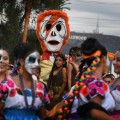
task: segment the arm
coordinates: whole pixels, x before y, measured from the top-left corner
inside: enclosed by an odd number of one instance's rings
[[[67,72],[66,68],[62,68],[63,81],[62,85],[61,86],[61,90],[60,88],[59,94],[55,95],[55,98],[59,97],[63,92],[66,86],[67,82]]]
[[[72,73],[73,67],[69,62],[68,66],[67,71],[68,76],[67,74],[68,78],[68,90],[72,89],[71,88],[71,83]]]
[[[90,113],[91,117],[97,120],[114,120],[112,117],[105,112],[95,108],[94,108],[90,110]],[[101,106],[102,98],[100,95],[97,95],[96,97],[91,100],[91,102],[94,102]]]

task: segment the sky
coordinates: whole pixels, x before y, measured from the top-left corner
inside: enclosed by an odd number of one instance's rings
[[[71,10],[65,10],[65,11],[68,15],[69,19],[70,29],[72,31],[84,33],[91,33],[95,32],[100,33],[107,35],[111,35],[120,36],[120,0],[69,0],[70,3],[72,3],[66,6],[71,8],[69,9]]]

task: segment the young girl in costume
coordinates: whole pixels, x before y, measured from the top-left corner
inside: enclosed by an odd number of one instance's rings
[[[5,99],[6,99],[6,96],[2,97],[2,94],[5,94],[6,95],[8,91],[7,87],[3,86],[1,83],[8,79],[8,73],[7,75],[8,70],[7,72],[8,68],[9,62],[9,56],[8,52],[6,48],[2,46],[0,46],[0,102],[2,98]],[[3,119],[3,110],[2,109],[4,104],[1,102],[0,103],[0,119]]]
[[[40,82],[39,83],[36,76],[36,72],[37,74],[39,70],[39,64],[40,60],[39,59],[40,55],[33,47],[33,46],[28,43],[20,43],[15,47],[14,52],[15,56],[17,65],[16,65],[15,69],[18,69],[17,70],[16,74],[15,74],[8,79],[3,81],[1,85],[3,89],[0,90],[1,96],[0,101],[0,105],[3,104],[3,106],[1,109],[3,110],[4,118],[6,120],[38,120],[43,119],[45,118],[47,114],[45,114],[46,112],[44,108],[44,104],[49,103],[49,99],[48,97],[47,90],[44,84]]]
[[[72,61],[70,62],[68,62],[67,72],[68,80],[68,90],[72,89],[71,88],[75,83],[75,77],[78,71],[79,66],[79,62],[81,61],[79,61],[81,57],[80,48],[76,47],[71,47],[73,48],[70,48],[69,54],[72,59]]]
[[[104,46],[103,46],[94,38],[89,38],[81,44],[81,51],[83,59],[80,63],[79,70],[79,71],[76,77],[76,82],[75,84],[70,91],[68,95],[69,96],[66,96],[64,103],[61,108],[59,107],[58,107],[56,115],[57,119],[61,120],[66,118],[68,117],[72,117],[68,119],[72,119],[74,120],[74,116],[76,113],[77,112],[80,116],[80,120],[82,119],[82,117],[86,120],[88,116],[92,117],[92,119],[101,120],[113,120],[113,118],[109,115],[108,115],[107,111],[111,111],[113,110],[115,106],[115,102],[111,94],[110,95],[109,87],[104,81],[102,78],[103,72],[104,74],[107,66],[108,68],[109,64],[107,57],[107,51]]]
[[[52,107],[56,105],[56,104],[62,100],[62,96],[66,93],[67,79],[67,75],[66,70],[67,64],[65,56],[63,54],[59,54],[57,55],[56,55],[54,63],[49,77],[48,83],[49,93],[51,100],[50,104],[48,104]],[[47,107],[48,109],[48,106]]]

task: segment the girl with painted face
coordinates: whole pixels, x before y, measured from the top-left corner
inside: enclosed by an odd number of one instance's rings
[[[14,52],[14,53],[16,60],[17,67],[13,67],[18,70],[17,71],[16,74],[11,75],[11,78],[3,83],[3,84],[8,90],[8,94],[2,94],[2,96],[0,100],[0,102],[4,103],[4,116],[5,120],[37,120],[44,119],[41,115],[44,109],[44,107],[43,105],[49,102],[49,98],[48,97],[46,88],[44,84],[40,82],[38,82],[36,75],[38,74],[39,70],[39,61],[40,63],[39,56],[39,52],[34,49],[33,46],[28,43],[20,43],[15,47]],[[44,116],[45,118],[45,113]],[[42,112],[41,110],[42,108]]]

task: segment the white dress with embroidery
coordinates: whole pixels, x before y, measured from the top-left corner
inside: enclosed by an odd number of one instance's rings
[[[24,92],[27,97],[26,97],[27,99],[29,108],[26,108],[26,106],[24,96],[20,88],[16,86],[16,85],[12,79],[11,78],[7,78],[9,79],[3,81],[0,85],[0,102],[4,102],[5,104],[4,115],[6,120],[40,120],[40,119],[36,114],[36,112],[43,104],[48,103],[50,102],[48,96],[47,92],[46,94],[46,89],[44,84],[40,82],[37,82],[35,92],[35,100],[33,106],[31,106],[32,102],[32,93],[31,89],[24,89]]]
[[[115,102],[110,92],[108,85],[102,80],[96,80],[95,78],[91,78],[83,82],[86,84],[83,86],[79,92],[79,96],[76,96],[74,99],[74,100],[71,112],[74,113],[78,111],[76,111],[78,107],[86,103],[90,102],[90,100],[94,98],[98,95],[102,96],[103,98],[102,103],[101,101],[101,106],[108,111],[113,111],[113,110],[115,107]],[[74,86],[73,86],[70,92],[72,92],[74,88]]]

